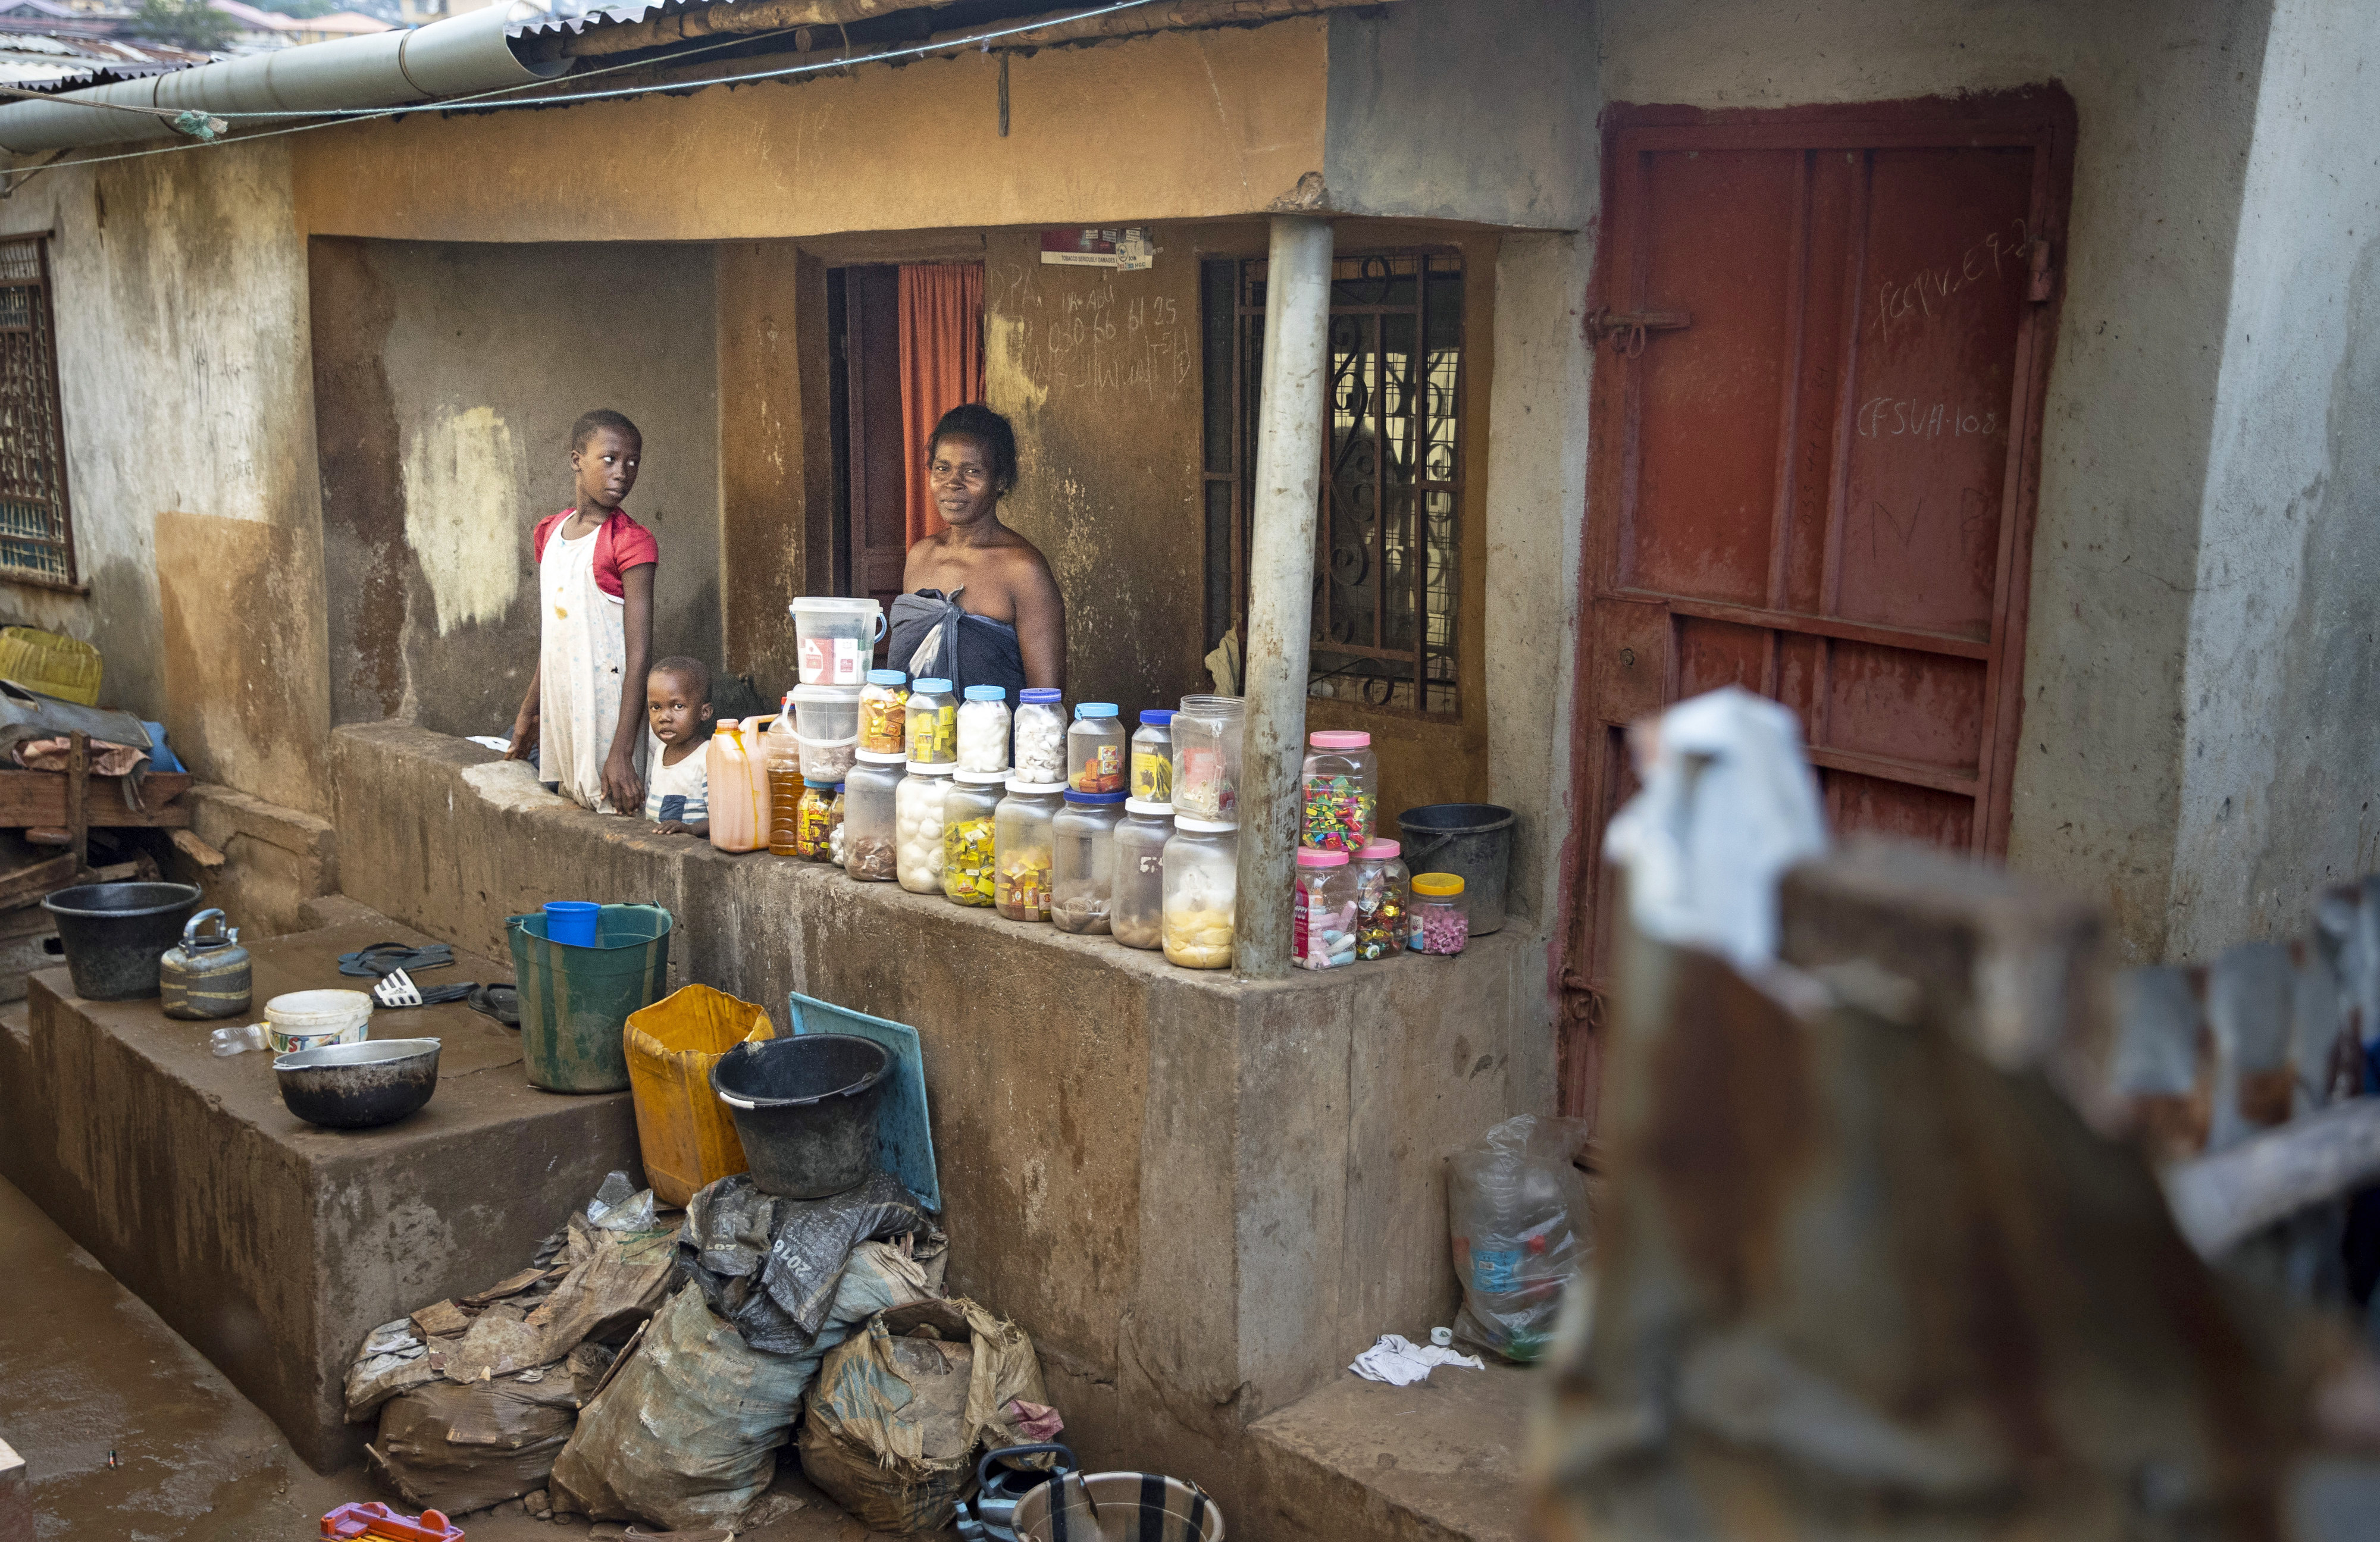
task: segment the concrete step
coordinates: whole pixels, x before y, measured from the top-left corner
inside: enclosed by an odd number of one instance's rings
[[[1350,1373],[1249,1427],[1246,1449],[1257,1467],[1264,1513],[1247,1531],[1261,1537],[1375,1542],[1523,1542],[1530,1536],[1522,1466],[1524,1415],[1536,1372],[1493,1363],[1483,1372],[1440,1367],[1426,1381],[1402,1389],[1369,1382]]]

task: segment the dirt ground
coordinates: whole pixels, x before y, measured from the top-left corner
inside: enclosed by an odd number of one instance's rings
[[[297,1459],[273,1425],[204,1359],[10,1184],[0,1181],[0,1260],[6,1260],[6,1283],[0,1286],[0,1434],[27,1462],[41,1542],[296,1542],[319,1536],[319,1517],[344,1501],[394,1498],[377,1491],[360,1468],[324,1478]],[[802,1509],[761,1529],[739,1535],[755,1542],[869,1542],[887,1534],[870,1533],[808,1486],[791,1464],[782,1468],[775,1491],[802,1501]],[[554,1542],[620,1536],[621,1525],[539,1522],[515,1502],[458,1520],[471,1542]]]

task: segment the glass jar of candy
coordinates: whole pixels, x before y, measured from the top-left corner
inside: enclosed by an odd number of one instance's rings
[[[952,765],[943,764],[938,767],[910,766],[897,791],[896,878],[904,890],[917,893],[940,893],[943,892],[945,801],[953,784]]]
[[[1169,807],[1129,798],[1124,805],[1124,815],[1112,832],[1113,874],[1110,929],[1117,942],[1137,949],[1157,949],[1161,941],[1164,847],[1173,833],[1173,821]]]
[[[1174,755],[1170,727],[1174,713],[1171,710],[1154,709],[1143,710],[1130,747],[1130,797],[1144,803],[1171,805]]]
[[[1356,854],[1372,839],[1378,798],[1378,765],[1368,733],[1323,731],[1311,734],[1302,773],[1302,846]]]
[[[838,781],[833,789],[833,799],[828,813],[828,838],[825,860],[837,868],[844,867],[844,860],[845,784]]]
[[[1163,850],[1162,944],[1165,959],[1182,967],[1223,968],[1231,965],[1235,921],[1237,830],[1234,824],[1184,817],[1176,813],[1174,832]]]
[[[942,888],[946,897],[965,906],[991,906],[995,897],[995,814],[1002,796],[1006,778],[997,773],[959,771],[943,805],[943,857]]]
[[[843,864],[848,877],[861,881],[891,881],[897,877],[898,793],[905,779],[903,753],[862,750],[845,782]]]
[[[1128,741],[1114,703],[1085,702],[1075,706],[1075,720],[1067,734],[1068,786],[1072,791],[1088,793],[1111,793],[1125,791]]]
[[[1196,694],[1183,698],[1180,709],[1169,726],[1174,749],[1172,804],[1178,817],[1236,823],[1236,794],[1242,749],[1245,703],[1241,698]]]
[[[828,860],[831,822],[838,798],[838,783],[808,777],[798,805],[795,856],[815,862]]]
[[[864,753],[905,755],[907,689],[905,674],[896,670],[869,670],[860,694],[859,750]]]
[[[1411,879],[1413,920],[1410,933],[1412,949],[1416,952],[1449,955],[1460,953],[1466,945],[1469,932],[1467,915],[1461,903],[1465,881],[1459,876],[1441,873],[1422,873]]]
[[[1050,921],[1053,868],[1054,821],[1061,810],[1062,785],[1007,780],[1007,795],[996,806],[994,832],[995,907],[1005,919],[1028,922]]]
[[[1050,918],[1060,930],[1079,934],[1109,934],[1116,870],[1114,834],[1125,813],[1123,794],[1081,794],[1069,792],[1052,824],[1053,859]]]
[[[1005,688],[994,686],[969,686],[956,714],[956,762],[962,771],[1007,772],[1008,769],[1010,713],[1005,702]]]
[[[1065,782],[1065,739],[1068,725],[1058,689],[1028,686],[1021,690],[1014,722],[1014,771],[1019,779],[1039,783]]]
[[[1404,951],[1407,944],[1410,905],[1409,874],[1400,858],[1399,842],[1377,838],[1366,844],[1352,862],[1356,884],[1356,955],[1359,960],[1378,960]]]
[[[957,705],[949,680],[929,677],[915,680],[905,705],[905,736],[906,756],[912,766],[942,765],[956,767],[955,724]]]
[[[1351,965],[1355,959],[1356,884],[1346,852],[1302,847],[1296,853],[1293,886],[1293,961],[1304,968],[1321,969]]]

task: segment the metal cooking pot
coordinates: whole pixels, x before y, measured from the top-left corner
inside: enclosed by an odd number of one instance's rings
[[[407,1038],[340,1044],[280,1055],[273,1063],[285,1103],[292,1114],[315,1124],[340,1129],[362,1129],[391,1123],[413,1113],[429,1101],[436,1087],[441,1039]]]
[[[184,928],[180,944],[164,952],[159,962],[163,1010],[167,1017],[188,1020],[208,1020],[247,1014],[251,1004],[251,965],[249,952],[238,945],[238,931],[226,926],[225,911],[212,907],[194,915]],[[213,927],[212,935],[200,935],[210,921]]]

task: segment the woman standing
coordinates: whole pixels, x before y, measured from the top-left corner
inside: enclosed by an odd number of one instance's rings
[[[1043,553],[998,517],[999,503],[1015,485],[1018,467],[1014,432],[1006,419],[980,404],[966,404],[948,411],[938,423],[926,447],[929,485],[937,511],[949,528],[909,547],[905,566],[904,593],[894,601],[890,616],[890,663],[912,675],[946,677],[959,692],[972,685],[998,686],[1014,694],[1024,686],[1065,688],[1064,605]]]

